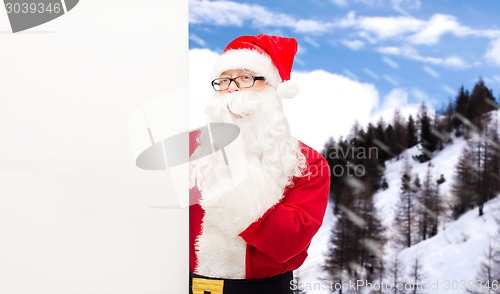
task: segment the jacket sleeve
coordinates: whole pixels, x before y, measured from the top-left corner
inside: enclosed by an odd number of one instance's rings
[[[247,243],[265,254],[277,263],[284,263],[303,251],[308,247],[313,237],[319,229],[322,223],[328,200],[330,184],[330,170],[326,161],[319,153],[315,152],[315,159],[308,163],[308,167],[305,176],[297,178],[293,186],[286,191],[282,201],[269,210],[259,219],[239,234]]]

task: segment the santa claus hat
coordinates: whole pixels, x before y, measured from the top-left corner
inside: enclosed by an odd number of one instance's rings
[[[297,95],[299,91],[298,86],[292,81],[289,80],[294,58],[298,47],[297,41],[293,38],[288,38],[277,36],[260,35],[255,36],[245,36],[239,37],[230,42],[214,66],[213,74],[213,78],[219,77],[224,71],[238,69],[246,69],[255,72],[257,76],[262,76],[266,78],[267,83],[277,89],[278,95],[282,98],[291,98]]]

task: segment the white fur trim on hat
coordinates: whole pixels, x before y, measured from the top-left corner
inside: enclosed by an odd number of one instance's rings
[[[298,86],[294,81],[290,80],[286,81],[285,81],[278,85],[277,90],[278,96],[282,98],[292,98],[296,96],[300,91],[299,87]]]
[[[229,50],[223,53],[215,64],[212,74],[212,78],[218,78],[223,72],[228,70],[245,69],[255,72],[257,76],[262,76],[266,78],[267,83],[276,88],[281,82],[281,78],[277,69],[269,56],[258,52],[254,50],[244,49],[237,50]]]

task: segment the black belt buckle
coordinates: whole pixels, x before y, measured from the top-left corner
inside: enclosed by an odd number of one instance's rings
[[[213,279],[195,278],[193,276],[192,281],[192,293],[195,294],[204,294],[208,292],[208,293],[213,294],[223,294],[224,280]]]

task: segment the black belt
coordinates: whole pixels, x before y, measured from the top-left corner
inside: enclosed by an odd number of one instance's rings
[[[190,294],[269,294],[292,294],[293,292],[291,288],[293,277],[293,272],[291,271],[268,278],[252,279],[220,279],[198,275],[196,274],[190,273]]]

